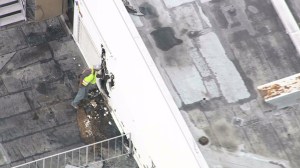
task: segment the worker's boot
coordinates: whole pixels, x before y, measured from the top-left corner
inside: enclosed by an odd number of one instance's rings
[[[72,107],[76,109],[80,108],[78,107],[80,106],[76,105],[72,102],[71,103]]]

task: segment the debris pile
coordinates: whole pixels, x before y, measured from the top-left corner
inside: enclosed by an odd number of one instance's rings
[[[91,120],[88,119],[84,120],[85,129],[86,128],[87,128],[86,132],[85,132],[87,136],[91,136],[92,134],[92,130],[89,128],[91,128],[90,121]]]
[[[120,133],[117,128],[114,122],[110,113],[111,109],[109,106],[105,97],[98,89],[99,88],[94,88],[90,90],[88,94],[88,98],[84,100],[80,103],[77,115],[77,119],[78,123],[80,129],[81,137],[86,144],[92,143],[98,141],[104,140],[110,138],[120,135]]]

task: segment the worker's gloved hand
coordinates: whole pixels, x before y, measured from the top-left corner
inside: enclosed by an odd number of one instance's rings
[[[96,76],[97,78],[101,78],[101,74],[97,74]]]

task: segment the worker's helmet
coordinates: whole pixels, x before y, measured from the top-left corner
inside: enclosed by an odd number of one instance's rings
[[[101,65],[99,64],[95,65],[93,65],[93,69],[96,70],[101,70]]]

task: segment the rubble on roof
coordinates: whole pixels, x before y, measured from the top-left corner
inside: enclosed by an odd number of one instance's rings
[[[80,131],[80,134],[83,141],[87,144],[106,139],[111,138],[117,136],[121,134],[117,129],[115,124],[110,113],[111,109],[105,97],[98,89],[99,88],[95,88],[90,90],[88,94],[88,98],[80,103],[77,115],[77,120]]]

